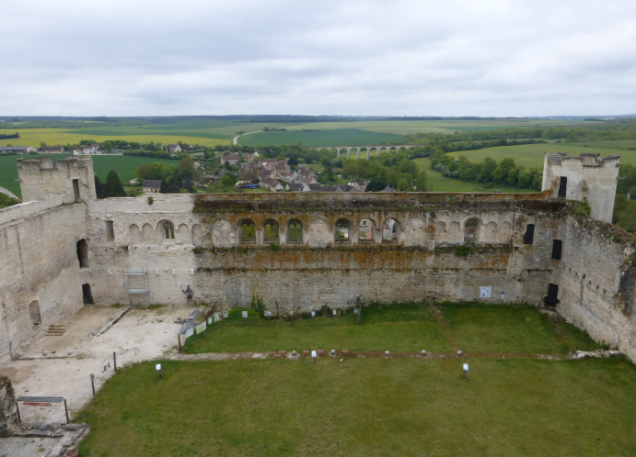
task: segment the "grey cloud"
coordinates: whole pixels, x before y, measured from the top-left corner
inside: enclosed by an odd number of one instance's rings
[[[0,17],[1,114],[140,115],[267,113],[393,115],[502,115],[613,114],[633,112],[634,80],[636,69],[636,2],[619,0],[603,4],[587,1],[394,1],[308,1],[188,1],[176,2],[69,1],[25,1],[6,4]]]

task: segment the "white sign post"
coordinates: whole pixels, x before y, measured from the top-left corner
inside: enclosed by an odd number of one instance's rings
[[[467,373],[469,370],[469,365],[466,363],[464,363],[463,366],[463,379],[466,380],[467,378]]]
[[[334,322],[334,326],[336,323],[337,310],[333,310]]]
[[[315,313],[315,311],[313,311],[311,312],[312,322],[312,326],[314,325]]]
[[[270,322],[271,312],[269,311],[265,311],[264,313],[268,320],[268,327]]]
[[[244,320],[244,325],[245,327],[246,323],[248,316],[248,311],[242,311],[242,316]]]
[[[157,374],[159,379],[162,379],[162,373],[161,364],[156,364],[156,368]]]
[[[312,359],[312,365],[315,365],[317,354],[318,353],[314,350],[311,351]]]
[[[294,322],[294,311],[291,311],[290,309],[289,313],[292,326],[293,326]]]

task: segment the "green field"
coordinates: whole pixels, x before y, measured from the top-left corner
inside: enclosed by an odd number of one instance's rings
[[[632,139],[625,140],[598,140],[575,142],[571,142],[563,143],[562,146],[573,147],[580,147],[587,146],[592,148],[609,149],[615,149],[632,151],[636,150],[636,140]],[[620,152],[616,152],[616,154],[620,154]]]
[[[284,132],[261,132],[243,136],[239,140],[240,144],[254,145],[259,146],[272,145],[276,146],[301,143],[306,146],[346,146],[382,144],[395,142],[401,140],[402,135],[348,128],[350,129],[316,130],[310,130],[300,131],[296,130]]]
[[[178,160],[165,160],[149,157],[118,156],[112,155],[98,155],[93,157],[94,171],[104,184],[110,170],[115,170],[123,183],[136,178],[135,171],[141,164],[150,162],[163,161],[170,165],[171,164],[178,165]],[[21,195],[19,183],[15,181],[18,177],[16,160],[21,158],[28,159],[41,155],[29,155],[14,155],[6,156],[0,155],[0,186],[5,188],[19,196]],[[67,157],[63,154],[52,155],[56,161]]]
[[[442,173],[436,170],[432,170],[430,166],[431,162],[429,158],[419,158],[413,160],[417,163],[419,171],[426,171],[428,178],[428,185],[432,186],[432,192],[452,192],[475,193],[491,193],[497,190],[503,193],[522,193],[535,192],[530,189],[523,189],[516,187],[511,187],[503,185],[497,185],[487,189],[485,188],[483,183],[461,181],[461,180],[444,177]]]
[[[208,330],[200,340],[216,342],[215,349],[263,351],[272,344],[271,333],[286,333],[285,349],[331,349],[330,344],[339,351],[337,357],[321,356],[314,367],[311,358],[213,361],[162,361],[163,380],[157,378],[154,361],[120,369],[74,420],[91,424],[90,433],[80,445],[81,457],[151,456],[155,457],[216,456],[497,456],[631,456],[636,454],[634,427],[636,367],[625,359],[549,360],[536,358],[533,352],[562,353],[563,346],[595,347],[587,335],[558,320],[559,335],[545,315],[528,306],[460,305],[445,303],[440,314],[421,305],[363,309],[363,325],[355,326],[352,315],[341,316],[339,325],[328,326],[329,318],[312,328],[307,322],[281,323],[252,322],[244,328],[238,315],[226,320],[223,327]],[[361,347],[383,337],[382,349],[428,343],[434,346],[442,333],[446,339],[445,347],[461,347],[470,352],[459,359],[450,351],[432,358],[404,357],[394,352],[392,357],[341,355],[340,337],[349,337]],[[423,323],[419,336],[399,330],[408,324]],[[469,364],[468,380],[462,380],[462,364]],[[327,332],[336,328],[341,336]]]
[[[585,147],[575,143],[577,145],[566,146],[563,144],[551,144],[535,144],[490,148],[468,151],[459,151],[448,154],[454,157],[464,156],[469,160],[475,162],[481,162],[485,157],[490,157],[498,162],[505,158],[510,158],[514,159],[517,166],[523,166],[527,168],[543,168],[543,165],[545,153],[562,152],[566,153],[571,156],[577,156],[581,153],[598,153],[602,156],[613,155],[621,155],[621,163],[627,163],[636,164],[636,151],[623,150],[619,151],[615,149],[596,147]],[[604,142],[598,142],[599,145]]]

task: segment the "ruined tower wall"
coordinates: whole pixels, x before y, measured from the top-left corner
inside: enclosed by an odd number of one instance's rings
[[[63,206],[59,197],[49,199],[17,205],[0,211],[0,251],[2,258],[0,265],[0,302],[2,306],[0,317],[0,357],[9,354],[9,342],[13,343],[14,350],[19,350],[19,346],[28,342],[33,336],[53,323],[69,318],[83,306],[81,282],[82,274],[79,265],[76,242],[85,235],[86,206],[81,203]],[[36,325],[34,315],[39,310],[40,325]]]
[[[50,156],[31,159],[18,159],[17,163],[23,202],[32,201],[55,196],[60,197],[64,203],[94,200],[96,196],[94,172],[91,157],[71,157],[56,161]]]
[[[545,154],[542,187],[542,191],[553,191],[556,198],[559,194],[559,189],[565,193],[564,198],[570,200],[587,201],[592,209],[591,216],[596,219],[612,223],[612,219],[620,161],[620,156],[610,156],[602,158],[597,154],[583,154],[579,157],[569,157],[563,153]],[[561,178],[567,178],[567,184],[562,188]]]
[[[614,226],[587,218],[569,216],[566,228],[566,240],[563,247],[563,260],[559,264],[551,281],[559,286],[559,302],[557,306],[558,312],[581,328],[585,329],[595,340],[619,348],[627,353],[632,360],[636,360],[636,315],[634,311],[636,270],[633,265],[634,246],[635,238]]]

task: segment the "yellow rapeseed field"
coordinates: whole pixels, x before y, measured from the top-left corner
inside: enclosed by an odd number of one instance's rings
[[[87,134],[68,133],[59,129],[43,128],[41,129],[27,129],[5,130],[0,131],[0,133],[8,134],[12,134],[16,132],[20,135],[20,139],[6,139],[0,140],[0,146],[5,146],[9,145],[18,146],[26,146],[39,147],[42,142],[48,145],[73,144],[77,144],[83,139],[92,139],[100,143],[107,140],[122,140],[130,142],[141,142],[139,143],[159,142],[163,144],[175,144],[180,141],[190,144],[197,144],[205,146],[213,146],[219,144],[230,144],[231,140],[195,137],[164,135],[141,135],[103,136],[86,133]]]

